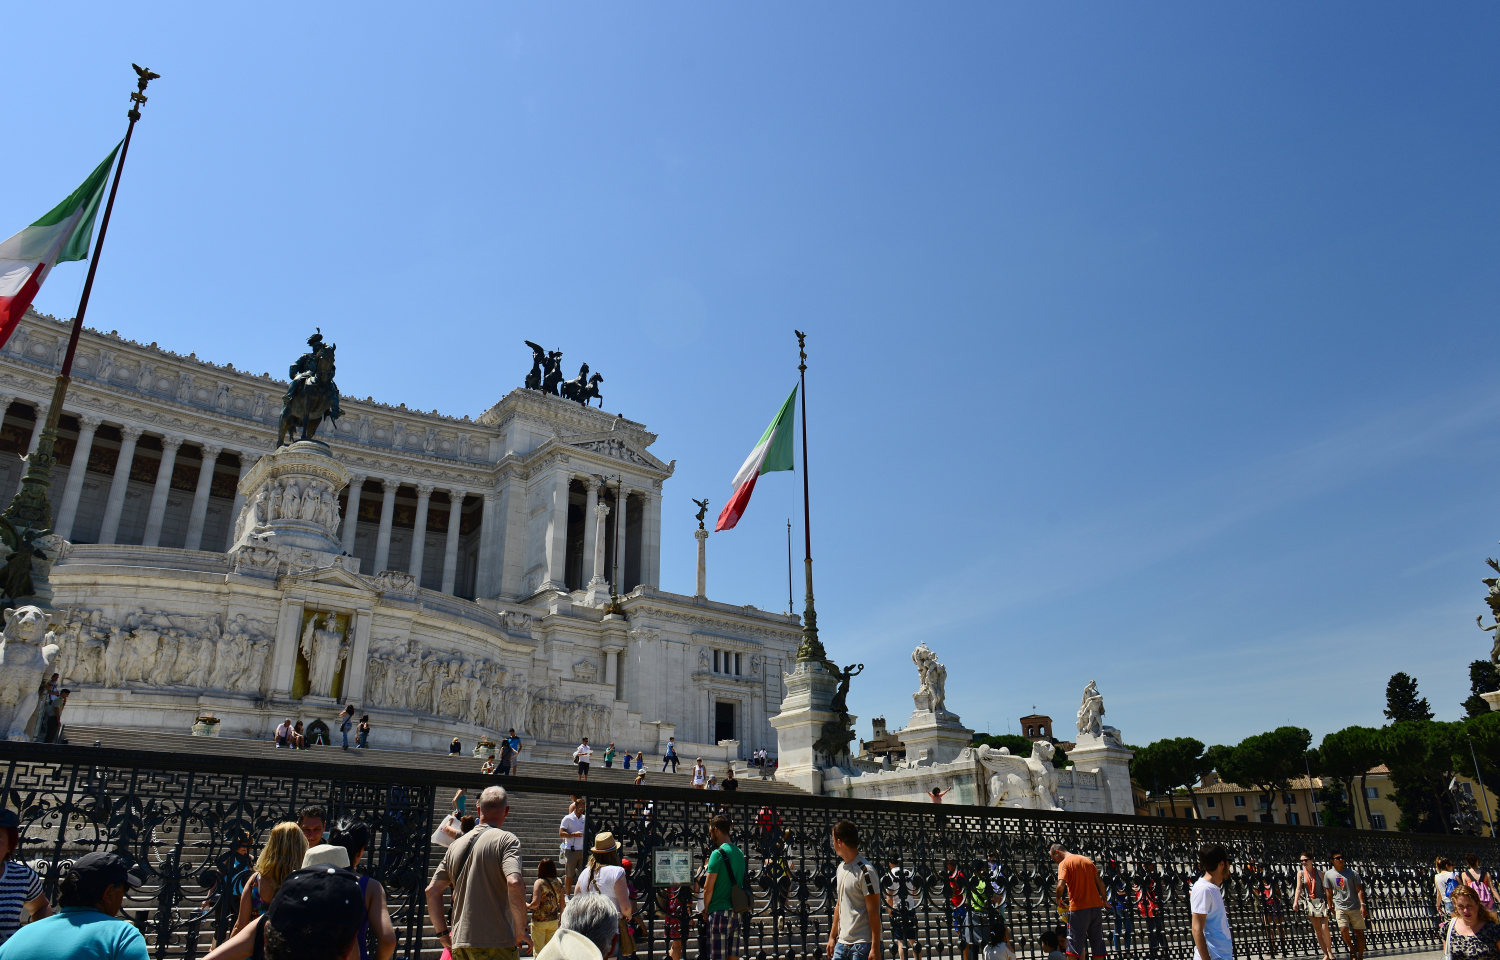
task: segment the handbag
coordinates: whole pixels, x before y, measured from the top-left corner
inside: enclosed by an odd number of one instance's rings
[[[732,858],[723,851],[731,845],[726,843],[720,847],[720,852],[724,854],[724,860],[731,880],[730,897],[731,908],[733,912],[740,914],[750,913],[752,909],[752,903],[748,894],[744,889],[739,879],[734,876]]]
[[[454,840],[463,835],[462,824],[454,814],[450,813],[444,817],[437,829],[433,833],[431,839],[432,843],[446,848],[452,844]]]
[[[622,916],[619,921],[620,927],[620,956],[625,957],[636,955],[636,942],[628,919]]]

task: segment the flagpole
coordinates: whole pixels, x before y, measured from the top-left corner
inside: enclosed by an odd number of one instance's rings
[[[114,177],[60,372],[55,381],[53,394],[36,450],[26,457],[27,469],[20,489],[2,516],[17,542],[9,545],[16,554],[34,553],[21,548],[52,529],[52,515],[46,492],[50,486],[50,472],[56,461],[53,450],[76,351],[134,127],[141,115],[139,109],[147,100],[144,92],[150,80],[160,76],[149,70],[135,67],[138,77],[138,90],[130,95],[132,105],[128,113],[129,125],[115,169]],[[32,577],[33,596],[44,609],[50,609],[50,588],[43,573]]]
[[[806,361],[805,342],[806,333],[795,331],[799,345],[799,366],[803,444],[803,468],[806,599],[803,623],[803,641],[797,652],[797,661],[827,662],[826,652],[818,637],[814,599],[810,531],[810,508],[808,464],[807,417],[807,396],[805,382]]]

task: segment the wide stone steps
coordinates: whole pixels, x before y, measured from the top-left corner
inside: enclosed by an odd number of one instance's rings
[[[467,754],[456,755],[355,748],[346,751],[340,746],[313,746],[306,750],[279,749],[271,741],[230,738],[218,738],[69,725],[62,734],[74,746],[100,745],[104,748],[192,754],[202,756],[255,758],[286,762],[346,763],[425,771],[477,774],[482,760]],[[647,758],[646,785],[654,787],[691,788],[690,764],[681,765],[678,773],[661,773],[661,757]],[[528,760],[523,752],[519,773],[524,776],[575,782],[577,770],[571,765]],[[806,796],[799,788],[777,780],[767,779],[736,769],[741,791],[759,791]],[[601,760],[591,765],[590,782],[633,784],[637,771],[617,767],[606,769]],[[709,772],[722,778],[724,770],[711,767]]]

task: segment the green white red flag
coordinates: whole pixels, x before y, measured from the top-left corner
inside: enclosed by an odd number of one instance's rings
[[[0,348],[7,342],[53,267],[62,262],[87,259],[95,220],[109,172],[119,149],[118,144],[79,188],[41,218],[0,244]]]
[[[795,387],[746,460],[733,480],[734,493],[721,512],[715,527],[716,532],[734,528],[748,504],[759,476],[769,472],[793,470],[793,428],[795,416],[797,388]]]

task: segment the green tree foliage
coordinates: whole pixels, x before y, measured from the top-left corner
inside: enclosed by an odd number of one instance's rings
[[[1359,780],[1359,795],[1362,800],[1365,815],[1364,826],[1367,830],[1372,822],[1369,804],[1365,789],[1369,770],[1379,765],[1384,758],[1382,732],[1373,728],[1358,726],[1352,726],[1326,735],[1318,751],[1319,766],[1323,775],[1339,781],[1348,797],[1355,797],[1354,781]]]
[[[994,748],[1006,747],[1012,755],[1024,758],[1032,754],[1032,739],[1013,734],[995,735],[985,735],[975,734],[971,741],[972,746],[988,745]],[[1057,768],[1064,768],[1071,765],[1064,750],[1054,743],[1053,765]]]
[[[1476,660],[1470,664],[1469,671],[1471,694],[1462,704],[1468,718],[1479,718],[1491,712],[1490,705],[1479,695],[1500,690],[1500,672],[1493,663],[1487,660]]]
[[[1348,800],[1349,794],[1342,788],[1333,784],[1326,784],[1318,790],[1319,814],[1322,825],[1326,827],[1339,827],[1354,828],[1353,810]]]
[[[1131,778],[1156,794],[1185,787],[1193,806],[1195,816],[1201,816],[1193,788],[1212,767],[1205,756],[1205,749],[1202,742],[1190,737],[1159,740],[1137,750],[1130,764]]]
[[[1390,676],[1386,693],[1387,705],[1383,715],[1395,723],[1417,721],[1431,721],[1434,716],[1428,700],[1419,697],[1416,680],[1402,671]]]
[[[1311,742],[1311,733],[1303,727],[1283,726],[1271,731],[1249,737],[1231,749],[1216,748],[1218,752],[1211,751],[1218,772],[1224,780],[1246,786],[1253,786],[1269,795],[1268,812],[1273,813],[1280,793],[1290,792],[1290,784],[1296,777],[1304,775],[1306,754]]]
[[[1463,723],[1409,720],[1395,723],[1381,730],[1382,750],[1386,765],[1390,768],[1393,790],[1390,796],[1403,813],[1397,827],[1401,831],[1439,833],[1451,833],[1451,802],[1446,789],[1457,770],[1456,760],[1460,752],[1468,753]]]
[[[1486,706],[1486,712],[1459,723],[1460,733],[1455,742],[1455,768],[1462,775],[1480,781],[1491,788],[1500,783],[1500,712],[1489,711]],[[1475,766],[1476,758],[1478,762],[1477,770]]]

